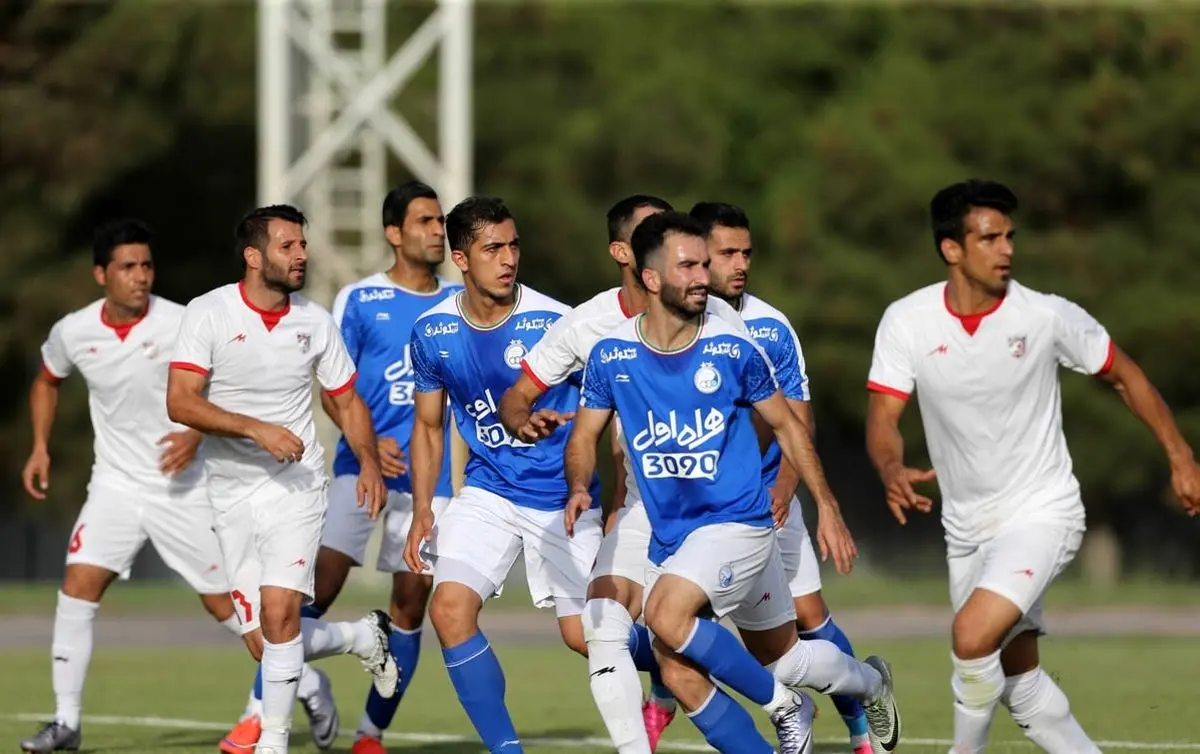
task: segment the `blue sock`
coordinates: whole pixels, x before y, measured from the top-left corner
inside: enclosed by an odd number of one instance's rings
[[[735,636],[716,622],[696,618],[694,623],[696,627],[691,639],[679,653],[708,670],[713,677],[759,705],[767,705],[774,698],[775,678],[745,648]]]
[[[263,685],[261,663],[257,668],[252,688],[252,694],[254,699],[261,701]],[[320,618],[324,615],[325,610],[312,604],[301,607],[301,618]]]
[[[856,699],[842,695],[835,695],[831,698],[838,712],[845,722],[851,736],[864,736],[868,734],[866,717],[862,706]],[[855,656],[853,648],[848,638],[830,616],[822,625],[813,630],[800,632],[800,638],[804,640],[819,639],[828,641],[834,644],[845,654],[851,657]]]
[[[652,648],[652,641],[647,627],[642,624],[634,623],[629,639],[629,648],[636,667],[640,672],[645,672],[649,675],[653,697],[661,700],[672,699],[673,695],[667,687],[663,684],[657,661]]]
[[[369,691],[366,703],[366,714],[374,725],[381,730],[386,730],[390,725],[400,702],[415,673],[420,653],[421,630],[406,632],[393,628],[389,640],[389,649],[400,671],[400,682],[395,694],[389,699],[382,698],[372,685]]]
[[[261,665],[260,663],[257,667],[252,688],[252,694],[254,699],[260,702],[262,701],[263,685]]]
[[[482,632],[479,632],[458,646],[443,649],[443,658],[460,703],[471,721],[482,741],[492,754],[523,754],[523,750],[505,703],[505,677],[497,658]]]
[[[300,612],[302,618],[307,618],[318,619],[322,618],[326,611],[326,608],[321,608],[311,603],[302,607]]]
[[[717,687],[714,694],[700,710],[689,714],[689,718],[702,733],[709,744],[723,754],[774,754],[776,748],[768,743],[758,731],[753,720],[748,711]]]

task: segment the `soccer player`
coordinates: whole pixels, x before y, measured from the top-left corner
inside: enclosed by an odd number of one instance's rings
[[[326,506],[324,453],[316,438],[311,399],[314,375],[335,403],[342,427],[361,464],[357,498],[375,516],[386,498],[369,411],[353,387],[357,373],[330,313],[296,293],[305,283],[307,256],[303,214],[291,206],[278,205],[254,210],[240,221],[236,235],[246,267],[243,281],[216,289],[189,302],[178,332],[167,388],[167,407],[171,419],[205,433],[208,494],[214,510],[216,532],[233,587],[232,595],[246,645],[263,668],[262,731],[257,750],[261,754],[282,754],[287,751],[292,709],[303,674],[304,660],[348,652],[360,658],[384,698],[395,693],[398,672],[387,646],[391,622],[384,611],[373,611],[357,623],[328,623],[300,616],[301,605],[313,597],[313,572]]]
[[[381,732],[389,726],[417,667],[426,604],[432,585],[431,575],[411,573],[402,558],[412,512],[411,486],[406,461],[412,428],[414,383],[408,343],[414,320],[426,310],[462,288],[436,276],[436,269],[445,257],[444,217],[435,190],[423,183],[412,180],[390,191],[383,201],[382,220],[385,237],[395,256],[392,268],[342,288],[335,299],[332,312],[359,374],[355,387],[370,408],[380,459],[388,490],[383,539],[376,565],[377,570],[392,574],[390,650],[401,674],[397,693],[386,700],[370,688],[351,754],[384,754]],[[337,447],[322,540],[316,563],[314,602],[301,609],[305,617],[321,618],[339,594],[352,567],[362,566],[374,522],[356,500],[356,481],[361,467],[344,435]],[[435,487],[434,512],[439,515],[449,500],[451,493],[450,464],[445,465]],[[256,718],[239,723],[247,731],[234,730],[225,739],[252,746],[259,736]],[[340,425],[334,400],[322,393],[322,404],[328,415]],[[261,688],[261,667],[255,687]]]
[[[54,720],[20,744],[23,751],[39,753],[80,748],[82,695],[93,646],[94,618],[105,591],[118,575],[127,573],[147,540],[152,542],[162,559],[198,593],[206,610],[236,637],[240,633],[216,536],[212,532],[213,515],[204,491],[204,464],[197,461],[202,434],[168,420],[165,403],[169,353],[184,307],[151,294],[154,278],[151,230],[139,220],[127,219],[108,223],[96,229],[93,246],[93,277],[104,290],[104,297],[58,320],[41,349],[42,367],[30,390],[33,448],[23,470],[23,486],[33,498],[44,501],[50,482],[49,440],[62,381],[77,370],[87,383],[94,438],[94,463],[86,501],[79,514],[67,549],[65,575],[58,596],[52,643],[52,681],[57,702]]]
[[[710,267],[710,294],[729,303],[741,315],[751,335],[771,360],[783,394],[798,419],[814,434],[814,425],[810,404],[810,388],[800,341],[786,316],[760,298],[746,292],[753,251],[749,219],[741,208],[727,203],[700,202],[688,213],[703,224],[707,232]],[[819,566],[795,492],[800,481],[798,472],[782,459],[778,443],[773,440],[763,458],[763,482],[771,494],[773,506],[789,506],[790,513],[777,535],[795,609],[801,639],[817,638],[830,641],[851,657],[855,655],[850,641],[833,620],[822,596]],[[855,754],[871,754],[867,722],[861,706],[853,697],[835,696],[832,700],[849,730],[851,747]],[[831,544],[846,528],[837,508],[819,508],[818,537],[823,559],[837,551]]]
[[[460,702],[489,752],[517,754],[523,750],[505,703],[504,673],[477,622],[482,603],[501,588],[516,557],[523,552],[531,596],[537,607],[554,607],[565,644],[581,654],[587,653],[581,623],[588,574],[602,537],[599,510],[582,511],[577,535],[570,539],[562,527],[562,512],[568,496],[561,461],[567,433],[533,446],[512,437],[498,420],[498,400],[520,372],[522,358],[568,307],[516,282],[521,247],[514,218],[499,199],[472,196],[459,204],[447,215],[446,230],[454,263],[462,272],[466,289],[423,315],[414,326],[411,351],[416,392],[411,457],[414,515],[404,556],[413,572],[423,571],[422,542],[433,559],[434,590],[429,611],[443,649],[443,657]],[[444,421],[447,395],[461,434],[471,451],[464,486],[441,516],[434,518],[433,497],[445,458]],[[548,392],[542,403],[566,422],[578,400],[578,384],[567,383]],[[598,490],[598,481],[593,474],[589,488]]]
[[[811,744],[812,701],[792,687],[808,686],[853,696],[863,701],[879,749],[893,751],[899,739],[899,722],[886,663],[875,657],[861,664],[824,640],[798,641],[793,603],[771,598],[788,590],[775,536],[769,495],[759,474],[744,474],[746,468],[760,469],[762,461],[751,408],[772,428],[786,458],[799,470],[817,501],[832,498],[810,439],[779,390],[769,359],[748,335],[707,314],[708,258],[704,227],[686,214],[666,212],[646,217],[631,236],[635,264],[650,295],[647,313],[626,321],[598,342],[587,359],[582,394],[565,457],[572,496],[564,515],[568,531],[573,530],[575,513],[591,507],[587,481],[595,467],[595,444],[615,411],[621,413],[626,446],[652,529],[645,614],[668,686],[708,741],[721,752],[769,753],[776,750],[758,734],[748,713],[708,679],[709,675],[764,707],[776,725],[782,754],[807,751]],[[768,670],[720,624],[700,617],[710,611],[718,618],[728,615],[741,630],[782,649],[777,664]]]
[[[1175,493],[1189,510],[1200,506],[1200,472],[1166,405],[1138,366],[1114,344],[1108,332],[1082,308],[1060,297],[1031,290],[1011,279],[1016,196],[1005,185],[973,179],[944,188],[931,199],[934,245],[948,269],[948,280],[922,288],[889,305],[878,328],[869,378],[867,448],[884,484],[888,507],[902,525],[910,511],[930,512],[932,500],[914,490],[916,484],[937,479],[940,486],[954,617],[953,626],[954,753],[983,752],[996,706],[1002,702],[1028,737],[1043,750],[1055,754],[1100,752],[1072,715],[1066,695],[1039,665],[1038,636],[1043,633],[1042,598],[1048,586],[1073,558],[1083,538],[1085,514],[1061,422],[1059,366],[1098,377],[1113,386],[1132,412],[1150,427],[1167,453]],[[906,467],[898,422],[912,391],[916,389],[933,470]]]

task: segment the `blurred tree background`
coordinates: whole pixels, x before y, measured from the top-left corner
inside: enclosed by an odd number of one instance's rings
[[[890,300],[945,275],[926,226],[927,199],[941,186],[971,175],[1002,180],[1021,196],[1017,275],[1026,285],[1070,296],[1098,316],[1155,381],[1193,442],[1200,442],[1200,309],[1193,298],[1200,276],[1191,256],[1200,233],[1200,47],[1200,12],[1184,10],[921,5],[731,4],[691,0],[685,3],[482,3],[475,12],[476,191],[503,196],[517,215],[525,247],[522,280],[574,305],[617,278],[607,254],[603,212],[629,192],[662,194],[682,210],[701,199],[737,202],[752,216],[756,255],[750,288],[791,315],[808,355],[822,453],[867,565],[906,575],[944,568],[936,515],[900,528],[891,521],[863,449],[864,385],[877,320]],[[88,245],[92,225],[114,215],[141,215],[158,231],[158,293],[181,302],[238,276],[231,226],[255,198],[255,9],[247,3],[8,1],[0,5],[0,230],[10,271],[0,279],[1,481],[8,494],[0,499],[0,577],[24,576],[33,563],[61,561],[61,550],[13,555],[49,523],[65,531],[83,498],[91,457],[85,389],[77,378],[67,383],[53,441],[52,495],[44,505],[26,499],[18,480],[29,446],[26,388],[38,365],[38,346],[55,318],[96,298]],[[1121,554],[1091,559],[1097,579],[1115,568],[1188,576],[1200,570],[1200,528],[1173,509],[1166,465],[1152,437],[1104,387],[1067,375],[1064,396],[1067,431],[1086,499],[1095,552],[1116,543]],[[426,69],[392,104],[435,144],[436,70]],[[389,13],[393,45],[419,24],[429,7],[407,2]],[[923,457],[919,419],[914,409],[906,419],[911,457]],[[409,178],[395,163],[393,180]]]

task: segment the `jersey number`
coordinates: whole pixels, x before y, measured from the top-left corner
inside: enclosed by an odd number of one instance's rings
[[[414,382],[393,382],[389,388],[389,396],[388,400],[391,405],[412,405],[414,401]]]
[[[82,547],[81,533],[87,524],[80,524],[75,530],[69,543],[68,551],[71,555],[77,553]]]
[[[241,591],[234,590],[230,593],[232,598],[242,609],[244,616],[243,624],[249,624],[253,619],[253,609],[252,605]]]
[[[703,479],[715,480],[720,452],[715,450],[693,453],[648,453],[642,456],[642,469],[646,479],[666,478]]]

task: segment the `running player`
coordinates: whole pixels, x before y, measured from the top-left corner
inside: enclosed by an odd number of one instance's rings
[[[810,404],[810,388],[799,338],[785,315],[761,299],[745,292],[753,252],[749,219],[741,208],[726,203],[700,202],[688,213],[703,224],[707,232],[710,267],[710,294],[729,303],[740,314],[753,338],[769,357],[784,395],[796,416],[814,436],[814,423]],[[787,506],[790,510],[785,526],[777,532],[801,639],[826,639],[850,656],[855,656],[851,643],[832,618],[822,596],[820,569],[804,520],[801,505],[795,494],[800,481],[798,472],[782,459],[779,443],[772,441],[763,458],[763,482],[771,494],[773,506]],[[848,729],[853,754],[871,754],[866,717],[860,704],[852,697],[834,696],[833,701]],[[831,543],[845,527],[839,510],[826,508],[818,510],[818,534],[823,560],[832,550]]]
[[[1132,412],[1150,427],[1167,452],[1175,494],[1191,511],[1200,508],[1200,472],[1166,405],[1138,366],[1115,345],[1106,330],[1082,308],[1062,298],[1030,290],[1011,279],[1016,195],[1000,183],[972,180],[946,187],[931,199],[934,245],[948,269],[948,280],[915,291],[887,307],[877,332],[869,379],[868,452],[883,481],[889,510],[902,525],[910,511],[930,512],[933,502],[913,488],[936,477],[941,493],[954,619],[952,628],[955,753],[983,752],[997,704],[1003,703],[1028,737],[1051,754],[1099,752],[1072,714],[1065,693],[1039,665],[1038,636],[1043,633],[1042,598],[1049,584],[1070,563],[1081,543],[1086,517],[1062,429],[1059,366],[1096,376],[1114,387]],[[906,467],[898,421],[914,388],[917,392],[933,470]]]
[[[197,591],[206,610],[236,637],[240,633],[204,487],[204,463],[196,461],[203,435],[169,420],[166,411],[167,358],[184,310],[182,306],[151,294],[154,280],[151,230],[139,220],[110,221],[96,230],[93,246],[93,277],[104,290],[104,297],[58,320],[41,349],[42,367],[29,392],[34,446],[22,472],[25,489],[33,498],[44,501],[50,482],[49,438],[58,403],[60,383],[77,369],[87,383],[94,438],[94,461],[87,499],[78,516],[67,549],[65,574],[56,609],[52,643],[52,680],[57,703],[54,720],[19,745],[28,753],[80,748],[82,695],[92,651],[95,615],[106,589],[118,575],[127,573],[147,540],[153,543],[161,558]]]
[[[766,708],[776,726],[782,754],[810,750],[812,701],[790,687],[821,687],[865,700],[873,735],[882,751],[894,750],[900,733],[887,665],[877,657],[861,664],[824,640],[798,641],[793,604],[770,596],[787,592],[787,583],[774,532],[770,498],[759,474],[745,475],[746,467],[761,468],[761,455],[749,408],[753,407],[775,433],[788,460],[799,470],[816,499],[825,504],[831,496],[809,436],[779,391],[769,359],[748,335],[707,314],[708,258],[704,227],[686,214],[667,212],[646,217],[631,236],[636,267],[650,296],[648,312],[623,323],[597,343],[587,360],[582,397],[566,453],[567,478],[573,492],[565,514],[567,530],[572,531],[576,513],[591,507],[587,481],[595,466],[595,445],[615,410],[623,416],[625,443],[652,527],[646,613],[667,684],[711,745],[723,752],[775,752],[758,733],[748,713],[708,679],[709,675]],[[722,626],[699,616],[709,610],[719,618],[728,615],[744,633],[757,633],[760,643],[777,645],[779,661],[769,671]]]
[[[301,604],[313,598],[313,570],[326,507],[324,452],[316,439],[311,398],[314,375],[335,402],[342,427],[362,465],[357,496],[374,517],[384,505],[387,492],[381,476],[369,411],[353,387],[357,373],[330,313],[296,293],[305,283],[307,256],[303,214],[291,206],[279,205],[251,211],[237,226],[237,240],[246,266],[243,281],[218,288],[189,302],[180,326],[167,387],[167,409],[172,419],[205,433],[209,497],[215,512],[215,528],[233,588],[232,594],[247,647],[263,667],[262,733],[256,750],[262,754],[286,753],[292,712],[305,660],[341,653],[354,653],[374,676],[377,690],[386,698],[396,691],[398,670],[387,648],[391,622],[385,612],[373,611],[358,623],[326,623],[300,616]]]
[[[518,554],[524,554],[530,593],[537,607],[554,607],[565,644],[581,654],[587,653],[581,623],[589,571],[602,538],[599,510],[582,511],[576,536],[569,539],[562,527],[562,512],[568,496],[561,461],[567,435],[531,446],[510,436],[498,419],[498,400],[520,372],[522,358],[568,307],[516,282],[521,246],[512,214],[499,199],[472,196],[448,214],[446,225],[453,261],[463,273],[465,290],[424,314],[414,326],[411,352],[416,390],[411,466],[414,512],[405,557],[413,572],[424,571],[421,548],[424,541],[434,564],[434,590],[429,612],[443,648],[443,657],[462,706],[489,751],[517,754],[523,750],[504,701],[504,674],[477,621],[483,602],[500,590]],[[462,436],[471,450],[464,487],[441,516],[435,519],[432,500],[445,458],[444,421],[447,396]],[[542,402],[558,422],[566,422],[578,400],[577,384],[564,384],[549,392]],[[599,490],[593,474],[589,488]]]

